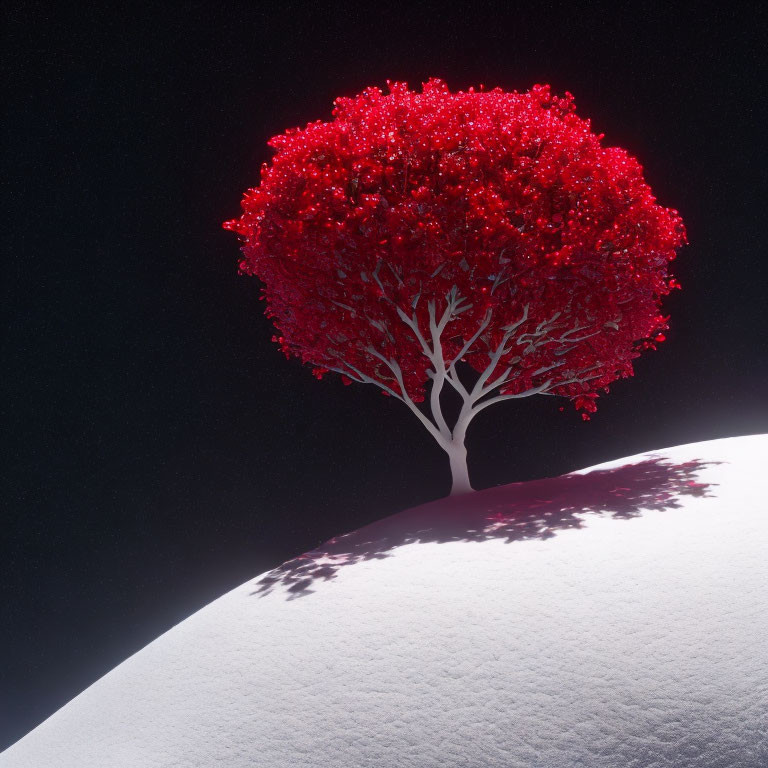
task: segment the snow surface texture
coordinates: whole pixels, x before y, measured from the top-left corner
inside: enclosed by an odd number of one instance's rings
[[[1,768],[310,768],[482,768],[764,768],[768,763],[768,514],[766,472],[768,435],[716,440],[642,454],[553,479],[509,485],[425,504],[338,538],[224,595],[118,666],[0,756]]]

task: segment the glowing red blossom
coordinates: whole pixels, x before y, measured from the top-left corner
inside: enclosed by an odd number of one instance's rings
[[[596,410],[595,399],[615,379],[633,375],[632,359],[663,341],[668,319],[660,313],[661,297],[680,285],[667,274],[668,265],[687,238],[678,212],[658,205],[637,161],[620,148],[602,146],[603,134],[592,133],[589,121],[576,116],[573,95],[556,96],[547,85],[536,85],[524,94],[500,90],[453,92],[439,79],[430,79],[418,93],[391,81],[388,95],[373,87],[352,98],[337,98],[332,120],[290,129],[268,141],[277,153],[261,170],[261,183],[244,194],[241,217],[223,224],[243,238],[240,273],[259,276],[283,352],[313,366],[317,379],[330,370],[344,375],[344,381],[371,382],[408,405],[451,458],[455,492],[470,489],[460,467],[467,424],[485,406],[507,399],[539,393],[567,397],[587,416]],[[450,429],[440,411],[439,392],[446,381],[460,394],[465,404],[458,422]],[[460,360],[480,375],[473,387],[464,386],[456,371]],[[418,409],[430,380],[432,421]]]

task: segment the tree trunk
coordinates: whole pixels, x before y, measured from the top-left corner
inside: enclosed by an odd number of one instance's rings
[[[467,451],[462,438],[460,442],[452,441],[446,451],[449,457],[452,476],[452,487],[450,495],[452,496],[470,492],[474,490],[471,485],[468,472],[467,459]]]

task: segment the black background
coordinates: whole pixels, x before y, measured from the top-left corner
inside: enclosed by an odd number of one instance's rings
[[[615,384],[590,423],[554,398],[534,398],[485,410],[469,431],[470,471],[476,488],[559,474],[618,457],[689,442],[768,431],[766,324],[764,12],[758,3],[728,4],[692,15],[666,3],[618,4],[610,12],[592,3],[458,4],[450,13],[438,5],[193,2],[54,10],[41,3],[5,5],[5,195],[2,392],[5,447],[1,526],[0,748],[10,744],[122,660],[221,593],[338,533],[449,493],[448,459],[404,405],[363,384],[344,387],[335,374],[318,383],[308,368],[278,352],[255,278],[237,276],[238,240],[220,222],[238,215],[240,197],[272,154],[265,141],[286,128],[331,116],[332,100],[393,78],[417,87],[430,76],[441,76],[453,90],[479,84],[523,90],[540,81],[575,94],[578,113],[593,120],[593,129],[638,157],[660,203],[681,211],[691,243],[672,266],[684,289],[670,295],[663,309],[672,316],[668,341],[636,362],[636,377]]]

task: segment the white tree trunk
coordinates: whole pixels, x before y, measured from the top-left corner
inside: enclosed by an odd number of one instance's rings
[[[471,485],[469,477],[465,441],[466,432],[470,422],[474,415],[469,403],[465,402],[451,434],[451,439],[443,442],[442,447],[449,456],[452,481],[451,496],[470,492],[474,490]]]
[[[472,349],[492,320],[492,308],[488,308],[476,332],[468,339],[459,353],[445,360],[441,337],[448,323],[474,305],[462,306],[467,299],[460,296],[455,284],[446,296],[446,308],[438,321],[435,300],[428,301],[430,340],[422,334],[415,310],[422,290],[411,301],[412,312],[410,316],[386,294],[385,288],[378,276],[379,262],[373,276],[378,283],[383,297],[394,305],[398,316],[411,330],[423,353],[433,366],[426,372],[432,380],[430,403],[433,421],[426,416],[407,393],[400,364],[394,357],[387,357],[372,345],[365,347],[369,354],[384,363],[394,376],[394,382],[385,383],[370,376],[349,363],[346,368],[328,368],[359,382],[375,384],[388,394],[404,402],[449,456],[452,479],[451,495],[473,492],[468,472],[465,436],[470,422],[480,411],[498,402],[526,397],[539,393],[552,394],[553,377],[517,393],[498,394],[504,386],[514,381],[520,373],[517,366],[522,356],[546,344],[554,344],[554,355],[563,354],[575,344],[599,333],[599,329],[578,337],[572,335],[590,328],[578,324],[568,329],[569,323],[556,323],[563,312],[555,312],[550,319],[539,322],[533,331],[524,332],[524,325],[528,318],[529,304],[524,305],[521,318],[501,327],[505,333],[494,349],[486,339],[488,365],[470,391],[461,381],[455,367]],[[440,394],[446,381],[464,401],[455,427],[449,426],[442,411]],[[582,383],[600,377],[600,373],[586,375],[601,367],[597,363],[557,382],[554,386]],[[529,372],[532,377],[542,375],[563,365],[564,359]],[[498,363],[519,348],[524,348],[522,352],[501,365],[508,366],[498,375]],[[373,327],[387,332],[386,324],[377,320]],[[497,276],[494,289],[502,279],[503,270]],[[316,363],[326,368],[327,363]]]
[[[451,496],[457,495],[474,491],[470,483],[467,461],[467,451],[463,441],[459,442],[452,442],[446,451],[449,457],[452,480]]]

